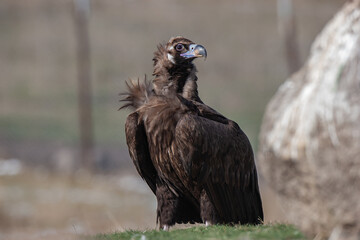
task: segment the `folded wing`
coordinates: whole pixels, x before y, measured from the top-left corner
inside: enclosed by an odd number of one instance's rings
[[[176,129],[176,139],[179,151],[182,158],[184,167],[190,176],[198,181],[202,184],[215,208],[217,211],[222,223],[228,223],[255,224],[260,223],[263,219],[262,205],[258,185],[257,175],[253,152],[249,140],[236,123],[227,119],[210,108],[205,105],[197,103],[200,114],[187,114],[182,117],[178,123]]]
[[[143,122],[138,120],[138,113],[134,112],[128,116],[126,122],[125,126],[126,138],[130,156],[137,170],[140,175],[147,183],[155,195],[156,189],[156,183],[157,173],[155,169],[151,160],[148,145],[146,134]]]

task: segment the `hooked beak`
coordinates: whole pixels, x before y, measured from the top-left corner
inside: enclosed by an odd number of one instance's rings
[[[185,58],[193,58],[204,57],[206,60],[207,54],[206,50],[202,45],[192,44],[189,46],[189,50],[186,52],[179,55]]]

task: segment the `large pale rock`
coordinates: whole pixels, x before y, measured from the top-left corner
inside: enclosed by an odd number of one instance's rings
[[[260,145],[258,155],[258,161],[259,169],[269,185],[279,194],[289,221],[297,225],[305,232],[323,238],[331,236],[331,239],[342,239],[349,238],[360,239],[359,231],[360,221],[360,0],[356,0],[347,3],[326,26],[313,44],[309,58],[301,70],[285,81],[270,102],[265,113],[260,135]]]

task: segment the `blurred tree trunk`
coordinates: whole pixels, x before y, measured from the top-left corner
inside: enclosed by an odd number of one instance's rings
[[[91,171],[94,160],[94,153],[92,113],[92,97],[91,80],[90,76],[91,72],[90,55],[89,30],[88,29],[88,19],[90,11],[90,4],[89,0],[74,0],[75,8],[75,25],[76,29],[77,51],[78,82],[78,91],[79,113],[80,143],[81,165]]]
[[[317,235],[318,239],[329,237],[333,239],[359,239],[360,233],[360,84],[360,0],[354,0],[348,2],[327,25],[313,44],[310,56],[304,66],[295,74],[285,81],[267,107],[260,133],[260,143],[258,155],[259,169],[269,185],[279,194],[288,219],[292,223],[297,225],[308,234]]]
[[[283,41],[283,49],[285,57],[285,60],[287,64],[288,74],[292,74],[300,68],[300,59],[298,46],[297,39],[296,20],[293,8],[292,0],[277,0],[277,5],[278,25],[280,34]]]

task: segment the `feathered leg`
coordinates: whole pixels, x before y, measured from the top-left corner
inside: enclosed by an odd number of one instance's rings
[[[214,206],[210,200],[205,190],[203,189],[201,193],[200,200],[200,212],[202,221],[203,221],[206,225],[207,226],[219,223],[218,215]]]
[[[177,196],[173,193],[165,183],[158,181],[156,185],[157,185],[156,191],[157,205],[158,203],[157,210],[157,223],[158,221],[160,225],[159,227],[164,230],[168,230],[170,226],[174,225],[176,220],[176,214],[178,206],[179,201]]]

